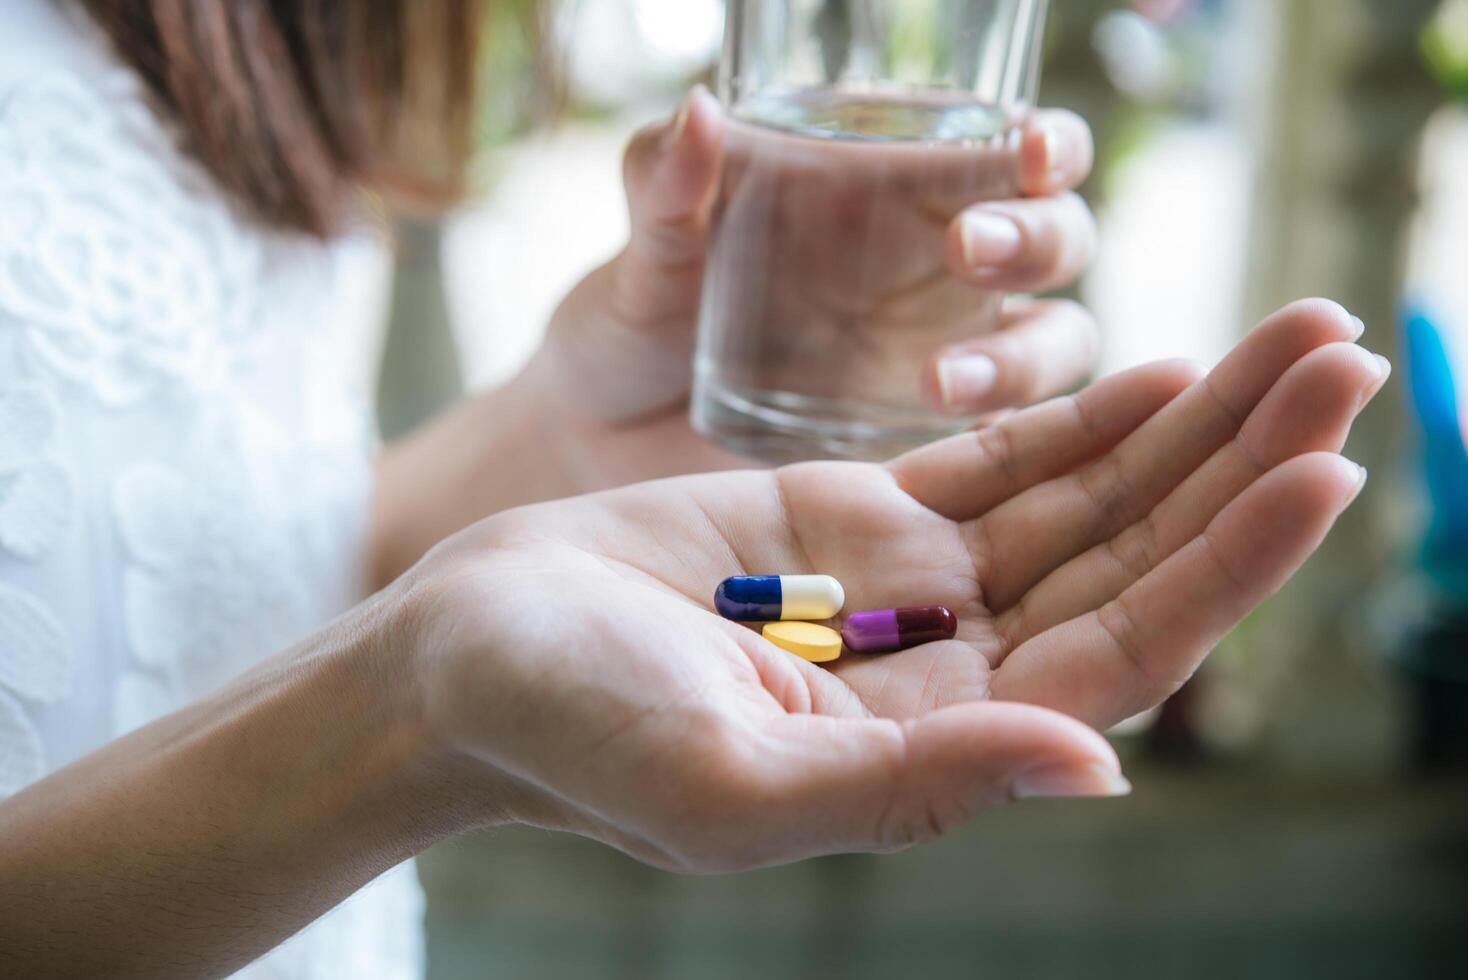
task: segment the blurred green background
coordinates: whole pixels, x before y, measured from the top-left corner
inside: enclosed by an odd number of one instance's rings
[[[691,879],[655,872],[585,840],[520,829],[439,846],[419,866],[429,894],[430,977],[750,977],[1468,977],[1468,720],[1468,598],[1436,587],[1418,566],[1435,510],[1468,500],[1468,484],[1428,493],[1398,336],[1404,310],[1432,320],[1459,378],[1468,377],[1468,111],[1468,3],[1458,0],[1054,0],[1043,102],[1081,111],[1096,129],[1102,162],[1087,191],[1102,223],[1102,256],[1079,292],[1097,313],[1106,336],[1105,371],[1166,355],[1215,359],[1257,318],[1294,297],[1328,294],[1367,321],[1365,344],[1399,363],[1392,387],[1364,419],[1348,453],[1373,471],[1370,490],[1304,574],[1229,639],[1178,700],[1114,733],[1137,793],[1114,804],[1027,804],[987,816],[943,843],[893,857],[840,857],[731,878]],[[445,223],[402,226],[380,398],[384,432],[395,435],[463,392],[504,381],[533,349],[552,307],[570,284],[614,251],[627,230],[617,164],[633,128],[667,113],[717,59],[722,0],[565,0],[558,6],[500,0],[488,39],[480,193]]]

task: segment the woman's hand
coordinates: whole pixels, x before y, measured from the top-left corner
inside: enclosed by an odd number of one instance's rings
[[[619,256],[587,277],[560,306],[541,351],[514,382],[464,404],[388,449],[382,460],[374,518],[373,582],[385,585],[419,559],[429,547],[478,520],[511,507],[667,476],[730,469],[750,465],[699,438],[689,426],[687,404],[711,208],[721,179],[723,118],[717,102],[701,89],[691,95],[674,121],[639,133],[627,153],[625,170],[632,225],[631,241]],[[1095,235],[1091,215],[1073,189],[1088,175],[1092,154],[1091,136],[1082,120],[1066,112],[1039,112],[1028,121],[1020,156],[1020,185],[1028,199],[977,205],[952,218],[945,259],[953,278],[933,291],[932,321],[964,315],[981,290],[1034,291],[1067,283],[1089,262]],[[1000,330],[933,353],[920,384],[939,409],[957,416],[1032,402],[1068,388],[1092,370],[1096,347],[1095,326],[1086,311],[1072,303],[1016,299],[1009,304]],[[843,267],[834,263],[828,278],[840,281]],[[932,229],[924,227],[922,248],[931,247]]]
[[[879,466],[837,463],[687,478],[508,512],[450,538],[400,580],[316,635],[213,693],[0,801],[0,966],[27,976],[225,975],[259,956],[383,871],[440,839],[497,822],[517,821],[586,834],[660,866],[705,871],[745,868],[835,851],[887,850],[934,837],[986,808],[1015,798],[1111,795],[1127,791],[1113,752],[1095,730],[1159,701],[1185,680],[1219,638],[1299,567],[1361,487],[1363,471],[1336,455],[1356,414],[1385,380],[1386,365],[1349,342],[1359,331],[1339,307],[1314,302],[1272,318],[1204,381],[1187,365],[1162,363]],[[943,602],[962,618],[958,639],[881,658],[848,657],[826,672],[708,611],[714,585],[729,574],[819,572],[846,583],[849,609]]]
[[[1299,568],[1363,486],[1365,471],[1337,455],[1355,417],[1386,380],[1387,364],[1353,344],[1358,325],[1333,303],[1301,303],[1267,321],[1206,378],[1182,362],[1144,367],[881,466],[833,463],[685,478],[505,513],[446,542],[399,583],[414,599],[426,659],[419,666],[431,723],[447,743],[486,766],[485,792],[517,820],[592,836],[660,866],[706,871],[744,868],[836,851],[893,849],[936,836],[987,808],[1021,796],[1109,796],[1126,790],[1114,753],[1096,731],[1163,700],[1190,676],[1213,645]],[[709,611],[714,586],[728,575],[830,573],[846,585],[847,611],[941,602],[959,614],[959,638],[878,659],[849,655],[828,671],[809,665]]]
[[[624,164],[633,235],[623,253],[583,281],[556,313],[545,347],[531,369],[569,443],[564,457],[584,489],[596,489],[658,476],[729,468],[742,462],[697,438],[686,421],[686,403],[709,223],[722,163],[722,114],[716,99],[700,88],[688,98],[674,121],[647,129],[634,138]],[[1093,145],[1086,124],[1070,112],[1042,111],[1028,119],[1020,156],[1020,186],[1026,200],[979,204],[953,216],[948,261],[954,276],[978,289],[1033,293],[1070,283],[1090,260],[1095,240],[1094,220],[1074,190],[1090,172]],[[935,407],[954,415],[969,415],[1032,402],[1069,388],[1091,372],[1097,347],[1094,323],[1084,310],[1072,303],[1018,300],[1009,304],[1001,331],[933,353],[926,386]]]

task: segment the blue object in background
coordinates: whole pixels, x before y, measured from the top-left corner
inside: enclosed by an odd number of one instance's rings
[[[1404,348],[1407,360],[1409,393],[1423,434],[1423,458],[1426,482],[1432,505],[1432,516],[1422,548],[1422,569],[1447,593],[1447,598],[1461,609],[1468,610],[1468,453],[1459,398],[1459,388],[1441,329],[1422,304],[1409,306],[1404,317]]]

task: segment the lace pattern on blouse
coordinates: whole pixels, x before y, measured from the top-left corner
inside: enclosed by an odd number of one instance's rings
[[[49,771],[41,713],[102,742],[175,708],[313,630],[358,597],[353,578],[371,480],[369,416],[342,388],[329,322],[331,258],[318,244],[264,231],[239,212],[159,120],[135,76],[115,66],[112,70],[55,71],[0,92],[0,739],[0,799]],[[390,872],[240,976],[409,978],[422,975],[421,898],[409,863]],[[87,687],[101,703],[76,701]]]
[[[166,379],[208,386],[219,381],[247,347],[241,342],[254,329],[261,256],[253,237],[240,235],[234,215],[199,167],[179,154],[149,109],[133,76],[120,70],[96,79],[97,91],[65,72],[49,75],[23,87],[0,108],[6,122],[0,133],[0,209],[24,249],[0,264],[0,310],[23,325],[34,351],[50,369],[80,384],[105,403],[123,406],[147,395]]]
[[[53,443],[59,423],[59,411],[51,394],[44,387],[14,384],[0,391],[0,549],[18,559],[34,562],[48,555],[72,517],[74,490],[70,470],[55,457]],[[0,584],[0,709],[0,798],[10,794],[42,776],[46,760],[40,738],[22,705],[22,700],[41,705],[55,703],[70,691],[74,658],[65,627],[40,598],[13,586]]]

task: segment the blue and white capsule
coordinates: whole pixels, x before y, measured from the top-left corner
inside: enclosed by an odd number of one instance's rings
[[[800,575],[796,576],[743,576],[730,578],[721,583],[716,591],[714,603],[719,614],[728,619],[743,622],[772,622],[784,620],[817,621],[833,618],[839,614],[845,603],[845,592],[839,581],[828,575]]]

